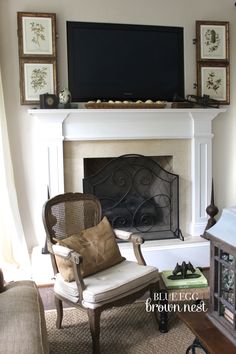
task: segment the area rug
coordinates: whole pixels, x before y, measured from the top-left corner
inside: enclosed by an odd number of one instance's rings
[[[193,341],[194,337],[190,330],[176,316],[172,316],[169,332],[164,334],[159,332],[153,313],[146,312],[144,303],[138,303],[127,306],[104,311],[101,316],[101,323],[100,342],[102,354],[185,354],[187,348]],[[56,315],[56,311],[52,310],[46,311],[46,320],[51,354],[92,354],[91,336],[88,323],[87,314],[81,310],[68,308],[70,309],[64,309],[63,328],[59,330],[55,328]],[[196,353],[204,353],[200,350],[196,350]]]

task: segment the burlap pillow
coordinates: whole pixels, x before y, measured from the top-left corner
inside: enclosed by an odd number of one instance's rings
[[[124,260],[120,253],[119,248],[116,242],[113,230],[107,218],[105,216],[98,225],[84,230],[81,233],[73,235],[65,239],[56,241],[61,245],[67,247],[77,252],[83,256],[82,271],[82,276],[85,277],[110,267]],[[65,260],[61,257],[57,256],[56,259],[59,270],[61,274],[66,281],[73,281],[74,279],[72,264],[69,260]]]

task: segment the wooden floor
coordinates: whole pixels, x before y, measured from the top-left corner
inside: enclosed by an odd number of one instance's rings
[[[44,309],[46,310],[50,310],[55,309],[55,308],[54,296],[53,285],[44,285],[42,286],[38,286],[39,291],[44,305]]]
[[[52,310],[56,308],[55,306],[54,295],[53,285],[47,284],[49,285],[39,285],[38,288],[43,302],[44,308],[44,310]],[[63,302],[63,307],[66,308],[71,307],[71,306]]]

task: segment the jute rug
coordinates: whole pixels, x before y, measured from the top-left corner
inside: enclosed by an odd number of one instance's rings
[[[193,341],[194,337],[190,330],[175,316],[172,317],[169,332],[164,334],[160,333],[156,322],[153,313],[146,312],[144,303],[138,303],[124,307],[116,308],[109,310],[103,312],[101,318],[101,329],[100,336],[101,352],[104,354],[185,354],[187,348]],[[92,354],[91,337],[88,323],[87,314],[81,310],[68,308],[64,310],[63,325],[63,329],[57,330],[55,326],[56,314],[55,310],[46,311],[46,320],[51,354]],[[196,353],[204,353],[200,350],[196,350]]]

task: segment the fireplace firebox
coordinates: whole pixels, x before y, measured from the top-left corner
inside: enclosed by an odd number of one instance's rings
[[[141,233],[145,240],[178,238],[183,239],[179,224],[179,176],[161,167],[153,158],[141,155],[133,154],[127,154],[119,157],[110,159],[103,167],[98,169],[95,173],[85,176],[83,180],[83,189],[85,193],[93,194],[100,200],[103,214],[107,216],[113,227],[137,233]]]

